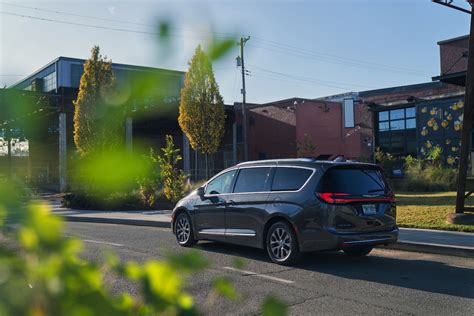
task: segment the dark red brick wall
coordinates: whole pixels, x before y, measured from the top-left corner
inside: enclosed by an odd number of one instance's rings
[[[463,53],[468,51],[468,45],[469,37],[461,38],[461,39],[443,43],[439,43],[440,49],[440,56],[441,74],[446,74],[459,72],[467,70],[467,57],[461,57]]]

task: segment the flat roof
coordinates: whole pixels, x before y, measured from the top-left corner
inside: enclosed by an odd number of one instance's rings
[[[372,90],[368,90],[359,92],[359,96],[361,97],[365,97],[385,94],[390,93],[395,93],[404,92],[408,91],[421,89],[426,88],[433,88],[438,87],[442,84],[439,82],[427,82],[425,83],[414,84],[385,88],[378,89]]]
[[[11,85],[7,88],[13,88],[18,85],[22,83],[32,77],[61,60],[70,61],[81,63],[84,63],[87,59],[83,59],[71,57],[59,56],[53,60],[22,79]],[[131,70],[142,71],[157,72],[155,71],[166,72],[176,74],[180,74],[180,75],[185,73],[185,71],[172,70],[168,69],[136,65],[125,64],[112,62],[112,66],[115,67],[127,69]]]
[[[443,40],[436,43],[439,45],[445,44],[447,43],[461,40],[469,38],[469,35],[464,35],[462,36],[461,36],[449,39]]]

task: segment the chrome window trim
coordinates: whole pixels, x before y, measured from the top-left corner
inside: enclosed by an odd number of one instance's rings
[[[225,236],[226,230],[224,229],[204,229],[198,232],[201,234],[216,235]]]
[[[256,235],[255,231],[248,229],[204,229],[198,232],[201,234],[213,235],[224,236],[238,236],[255,237]]]
[[[343,244],[358,244],[369,243],[378,242],[389,241],[393,240],[393,238],[387,237],[388,238],[370,239],[365,240],[347,241],[343,242]]]
[[[270,194],[289,193],[297,193],[303,190],[312,178],[316,172],[318,168],[314,168],[302,166],[289,166],[281,165],[283,166],[275,165],[268,166],[262,165],[264,166],[245,166],[238,168],[234,168],[230,170],[226,170],[221,172],[212,178],[205,184],[205,188],[207,187],[208,183],[212,181],[212,180],[220,175],[230,171],[241,169],[260,168],[295,168],[311,170],[312,172],[304,184],[297,190],[275,191],[267,191],[245,192],[235,192],[216,194],[212,194],[206,195],[206,197],[221,196],[230,195],[230,194],[234,195],[249,194],[266,193]]]

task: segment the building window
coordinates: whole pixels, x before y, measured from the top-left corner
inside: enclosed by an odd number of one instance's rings
[[[49,92],[56,89],[56,72],[52,72],[43,78],[43,86],[44,92]]]
[[[392,154],[403,155],[409,154],[416,155],[417,152],[416,147],[416,112],[415,107],[410,107],[408,108],[396,109],[392,110],[382,111],[378,113],[378,121],[377,142],[382,151],[392,153]]]
[[[345,128],[351,128],[355,126],[354,123],[354,100],[352,99],[344,99],[343,102],[344,125]]]

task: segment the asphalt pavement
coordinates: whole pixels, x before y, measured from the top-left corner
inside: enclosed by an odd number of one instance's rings
[[[211,264],[211,268],[189,278],[187,290],[207,315],[245,315],[258,313],[264,297],[273,295],[285,301],[292,315],[414,315],[472,315],[474,310],[474,259],[376,248],[369,256],[362,258],[349,257],[340,252],[325,252],[305,255],[301,263],[293,267],[284,267],[271,263],[263,250],[210,242],[200,242],[196,247]],[[83,256],[91,260],[102,261],[104,250],[113,250],[122,260],[143,262],[149,259],[164,259],[167,253],[174,253],[188,250],[180,247],[169,229],[165,228],[107,224],[68,222],[67,233],[81,238],[85,244]],[[241,297],[235,302],[222,298],[212,301],[210,294],[213,278],[220,275],[230,277]],[[105,281],[114,293],[127,292],[136,295],[138,289],[132,284],[109,274]],[[235,258],[244,258],[246,265],[239,269],[234,267]]]

